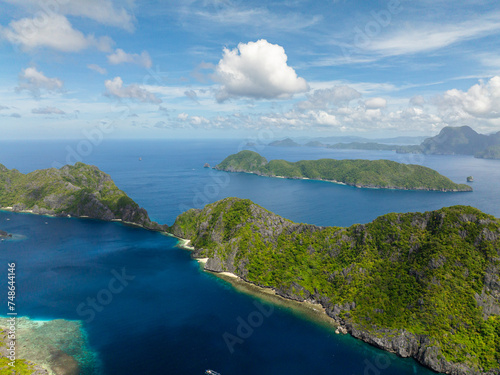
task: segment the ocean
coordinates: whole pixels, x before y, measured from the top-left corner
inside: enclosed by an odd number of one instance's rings
[[[13,262],[17,264],[18,313],[33,319],[83,320],[90,347],[98,359],[97,365],[87,372],[103,375],[126,374],[203,374],[208,367],[224,375],[277,374],[401,375],[434,373],[410,359],[403,359],[372,347],[347,335],[337,335],[332,328],[286,306],[277,306],[237,290],[229,283],[201,270],[188,251],[176,247],[176,239],[161,234],[113,223],[84,219],[51,218],[26,214],[0,212],[0,229],[22,236],[21,240],[0,242],[0,263],[5,265],[5,277],[0,277],[0,290],[7,294],[7,263]],[[0,142],[0,164],[25,172],[80,160],[97,166],[111,175],[117,186],[147,210],[153,220],[171,225],[181,212],[230,196],[248,198],[267,209],[294,221],[327,226],[343,226],[368,222],[388,212],[426,211],[459,204],[474,206],[500,218],[500,161],[475,159],[467,156],[443,156],[399,155],[392,152],[336,150],[309,148],[282,148],[259,145],[255,149],[268,159],[296,160],[326,158],[386,159],[428,166],[462,184],[470,174],[474,177],[472,193],[422,192],[356,188],[325,182],[266,178],[247,174],[219,172],[203,167],[204,163],[215,165],[225,157],[240,150],[243,143],[234,140],[130,141],[108,140],[83,152],[77,141],[17,142]]]

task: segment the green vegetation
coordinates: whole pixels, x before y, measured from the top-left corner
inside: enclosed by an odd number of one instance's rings
[[[137,204],[115,185],[110,176],[101,171],[96,167],[77,162],[74,166],[67,165],[58,170],[54,168],[34,171],[28,174],[23,174],[16,170],[10,170],[0,164],[0,207],[12,207],[16,211],[31,210],[35,213],[59,215],[84,216],[105,220],[119,219],[145,226],[150,229],[159,229],[158,224],[151,222],[145,210],[141,208]]]
[[[476,372],[499,368],[500,354],[500,282],[500,220],[469,206],[456,206],[425,213],[387,214],[366,225],[355,225],[345,228],[296,224],[271,213],[247,200],[227,198],[221,201],[208,205],[202,210],[191,210],[179,216],[171,230],[174,235],[189,239],[196,249],[195,256],[218,259],[223,267],[217,271],[230,271],[252,283],[277,290],[280,294],[294,299],[315,301],[323,304],[331,316],[348,326],[367,332],[369,336],[391,340],[401,336],[401,329],[414,338],[409,341],[411,355],[434,370],[446,372],[439,364],[440,358],[451,364],[464,364]],[[419,357],[418,352],[421,345],[439,348],[436,353],[430,350]]]
[[[34,365],[29,363],[22,359],[17,359],[15,362],[15,367],[10,366],[9,363],[11,362],[8,358],[2,357],[0,360],[0,374],[17,375],[32,375],[34,371]]]
[[[475,153],[475,157],[479,158],[490,159],[500,159],[500,144],[486,148],[485,150]]]
[[[457,184],[446,177],[429,168],[417,165],[403,164],[387,160],[342,160],[324,159],[309,161],[290,162],[283,160],[273,160],[269,161],[255,152],[246,150],[230,156],[214,168],[232,172],[247,172],[267,176],[293,178],[304,178],[339,182],[358,187],[390,188],[399,189],[424,190],[455,191],[472,191],[471,187],[464,184]]]

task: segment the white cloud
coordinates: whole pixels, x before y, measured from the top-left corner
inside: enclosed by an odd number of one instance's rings
[[[92,70],[102,75],[103,75],[107,74],[107,70],[96,64],[88,64],[87,67]]]
[[[106,80],[105,83],[106,90],[105,95],[111,97],[122,99],[123,98],[135,99],[141,102],[158,104],[163,101],[151,92],[135,84],[132,84],[128,86],[124,86],[121,77],[116,77],[112,80]]]
[[[448,90],[443,96],[438,98],[438,104],[443,112],[451,112],[459,117],[496,118],[500,118],[500,76],[495,76],[487,82],[480,80],[478,84],[474,85],[466,92],[456,89]]]
[[[312,111],[309,113],[315,122],[321,125],[336,126],[340,125],[340,123],[336,117],[337,116],[328,113],[324,111]]]
[[[420,95],[413,96],[415,97],[410,98],[409,103],[411,106],[418,107],[422,107],[425,105],[426,101],[424,97]]]
[[[87,48],[94,47],[102,51],[109,51],[113,42],[109,37],[103,37],[97,38],[92,35],[85,35],[74,28],[65,16],[54,13],[46,16],[45,20],[42,22],[36,18],[24,18],[16,21],[12,21],[7,28],[0,28],[0,36],[14,44],[20,45],[22,49],[27,51],[43,47],[49,48],[65,52],[78,52]]]
[[[58,14],[76,16],[88,18],[105,25],[121,28],[130,31],[134,31],[134,23],[135,19],[133,15],[123,7],[116,7],[111,0],[65,0],[61,1],[27,0],[0,0],[6,3],[22,6],[26,9],[34,12],[38,10],[40,16]]]
[[[146,68],[151,68],[152,64],[151,58],[148,53],[144,51],[140,54],[130,54],[121,49],[117,49],[114,53],[107,56],[109,64],[116,65],[124,63],[130,63],[142,66]]]
[[[365,101],[364,103],[367,109],[378,109],[385,108],[387,105],[387,100],[383,98],[377,97],[376,98],[372,98]]]
[[[9,109],[9,107],[1,105],[0,106],[0,111],[3,110]]]
[[[459,23],[447,24],[422,24],[415,27],[407,26],[391,35],[384,34],[382,38],[371,39],[365,36],[364,43],[361,36],[360,41],[356,47],[371,51],[387,56],[392,56],[425,52],[435,50],[465,41],[475,39],[500,32],[500,14],[494,13],[483,17]]]
[[[294,69],[287,65],[287,56],[283,47],[270,43],[262,39],[256,42],[241,43],[234,50],[224,49],[223,57],[218,63],[214,77],[222,85],[217,93],[216,97],[219,102],[232,98],[238,98],[243,97],[261,99],[274,99],[291,98],[294,94],[308,91],[309,87],[305,79],[298,77]]]
[[[16,91],[19,92],[26,90],[32,93],[32,96],[39,97],[41,93],[41,89],[50,92],[60,91],[63,87],[63,83],[60,79],[56,78],[50,78],[44,75],[44,73],[39,71],[33,67],[24,69],[19,76],[19,84],[16,88]]]
[[[202,125],[206,125],[205,126],[210,124],[210,121],[206,118],[202,116],[191,116],[186,113],[180,113],[177,117],[180,121],[185,122],[187,122],[193,126],[197,127],[201,127]]]
[[[31,111],[34,114],[46,114],[44,115],[51,114],[56,114],[61,115],[65,114],[65,112],[55,107],[45,107],[41,108],[36,108]]]

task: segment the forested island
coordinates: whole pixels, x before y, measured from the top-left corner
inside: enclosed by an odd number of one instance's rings
[[[73,166],[67,165],[59,169],[54,168],[34,171],[25,175],[14,169],[10,170],[0,164],[0,208],[20,212],[31,212],[37,214],[64,216],[86,217],[108,221],[121,221],[141,226],[153,230],[164,230],[165,227],[153,222],[149,218],[148,213],[118,188],[109,176],[96,167],[79,162]]]
[[[255,285],[273,289],[280,295],[289,299],[319,303],[324,306],[328,315],[355,337],[404,357],[411,357],[435,371],[454,374],[499,374],[500,348],[500,220],[471,207],[456,206],[425,213],[387,214],[366,225],[354,225],[347,228],[318,226],[294,223],[270,212],[248,200],[227,198],[206,206],[203,210],[193,209],[181,214],[169,230],[175,236],[190,240],[195,249],[193,257],[208,258],[205,269],[216,272],[230,272]]]
[[[418,165],[403,164],[387,160],[345,160],[323,159],[306,161],[290,162],[283,160],[273,160],[269,161],[257,153],[249,150],[245,150],[229,156],[214,168],[216,169],[231,172],[243,172],[272,177],[280,177],[298,179],[306,179],[330,181],[363,188],[379,188],[413,190],[429,190],[450,192],[467,191],[473,191],[470,186],[463,184],[457,184],[432,169]]]

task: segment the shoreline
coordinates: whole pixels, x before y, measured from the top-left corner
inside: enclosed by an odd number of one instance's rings
[[[28,214],[47,217],[54,218],[71,218],[80,219],[95,220],[103,222],[114,223],[120,223],[129,226],[143,229],[154,232],[164,233],[168,233],[161,230],[156,230],[148,228],[140,224],[135,223],[122,220],[123,219],[117,219],[105,220],[97,218],[92,218],[88,216],[84,215],[80,216],[74,216],[67,214],[58,215],[56,214],[47,214],[37,213],[32,210],[14,210],[13,207],[0,207],[0,212],[8,212],[15,213]]]
[[[347,330],[338,323],[326,313],[326,309],[320,304],[314,303],[307,301],[298,301],[283,297],[277,294],[274,289],[261,287],[245,280],[233,273],[227,272],[214,272],[209,270],[205,270],[204,266],[207,262],[209,258],[197,258],[193,257],[191,258],[199,263],[202,271],[212,275],[230,284],[237,291],[260,299],[276,306],[289,309],[293,314],[320,325],[325,328],[331,330],[337,334],[348,334]],[[166,233],[170,236],[175,238],[179,241],[176,246],[181,249],[189,251],[195,251],[194,247],[190,245],[191,241],[183,238],[177,237],[169,233]]]
[[[347,183],[342,182],[334,180],[318,179],[314,179],[303,177],[290,177],[269,175],[259,174],[254,172],[244,171],[231,171],[220,169],[213,167],[212,169],[224,172],[231,173],[242,173],[251,174],[262,177],[275,178],[295,180],[302,180],[317,181],[333,183],[339,185],[348,186],[361,189],[388,190],[411,191],[427,191],[431,192],[454,193],[462,193],[473,192],[473,189],[469,190],[445,189],[419,188],[390,187],[377,186],[359,185]]]

